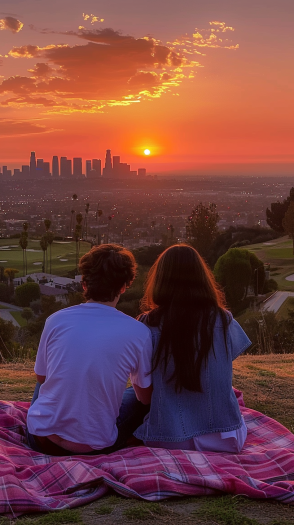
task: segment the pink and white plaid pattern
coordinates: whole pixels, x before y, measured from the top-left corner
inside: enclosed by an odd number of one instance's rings
[[[290,504],[294,504],[294,435],[276,421],[244,406],[241,392],[235,391],[248,428],[248,435],[245,446],[239,455],[158,449],[152,449],[145,447],[129,448],[110,455],[92,456],[55,457],[41,454],[30,450],[25,443],[24,432],[28,403],[0,401],[0,513],[12,517],[25,513],[59,510],[76,507],[102,497],[111,488],[121,495],[134,498],[155,501],[174,496],[220,494],[225,493],[246,495],[251,498],[267,498]]]

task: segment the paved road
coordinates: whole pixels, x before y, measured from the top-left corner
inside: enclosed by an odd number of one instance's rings
[[[4,302],[0,302],[0,305],[8,309],[4,309],[0,308],[0,318],[1,318],[5,321],[11,321],[15,327],[16,326],[18,329],[20,326],[18,322],[17,322],[11,314],[10,311],[22,311],[22,308]]]
[[[19,323],[16,321],[9,311],[10,310],[0,309],[0,318],[4,320],[5,321],[11,321],[15,327],[16,326],[18,328],[20,327]]]
[[[276,313],[288,296],[293,297],[294,297],[294,292],[285,292],[279,291],[273,295],[274,296],[264,303],[263,310],[270,311],[274,311],[272,312]]]
[[[10,310],[10,311],[14,310],[12,311],[22,311],[22,308],[8,303],[2,302],[0,300],[0,306],[2,306]]]

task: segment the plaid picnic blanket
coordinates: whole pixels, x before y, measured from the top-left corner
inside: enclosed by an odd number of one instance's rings
[[[29,449],[25,442],[24,432],[28,403],[0,401],[0,513],[13,517],[26,513],[58,510],[75,507],[92,501],[102,496],[111,488],[121,495],[153,501],[176,496],[221,494],[226,493],[243,495],[253,498],[267,498],[290,504],[294,504],[294,435],[276,421],[260,413],[245,407],[241,392],[235,391],[248,428],[248,436],[241,454],[207,453],[175,450],[155,449],[145,447],[129,448],[109,455],[91,456],[56,457],[40,454]]]

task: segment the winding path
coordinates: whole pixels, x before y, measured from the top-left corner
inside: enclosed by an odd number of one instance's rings
[[[280,291],[278,291],[264,303],[263,308],[263,310],[268,311],[273,311],[274,313],[278,313],[277,312],[283,303],[287,298],[288,297],[294,297],[294,292]]]

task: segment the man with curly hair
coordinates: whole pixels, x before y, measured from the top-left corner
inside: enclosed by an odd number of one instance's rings
[[[41,338],[35,365],[38,384],[28,415],[28,444],[36,450],[55,455],[107,453],[123,448],[134,431],[141,423],[149,408],[152,392],[151,377],[152,343],[149,329],[143,324],[117,310],[116,306],[120,297],[132,283],[136,274],[136,263],[133,254],[121,246],[108,244],[94,247],[80,259],[80,269],[86,302],[57,312],[47,319]],[[130,376],[133,387],[126,390],[126,383]]]

